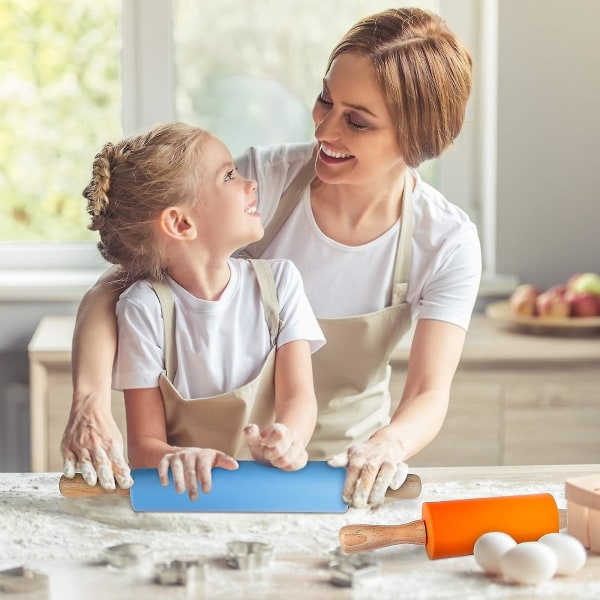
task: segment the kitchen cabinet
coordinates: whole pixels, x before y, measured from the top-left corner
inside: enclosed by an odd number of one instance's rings
[[[540,336],[516,333],[503,329],[483,315],[476,314],[473,318],[459,367],[453,383],[448,415],[440,433],[432,443],[410,461],[411,466],[498,465],[591,463],[600,461],[600,340],[596,335],[585,338]],[[31,451],[33,471],[57,471],[62,469],[59,445],[71,404],[70,350],[74,318],[50,316],[42,319],[29,345],[31,400]],[[394,352],[392,363],[392,398],[397,401],[401,394],[408,358],[410,334]],[[124,437],[126,433],[122,394],[113,392],[113,412]]]
[[[511,465],[589,463],[600,461],[600,338],[592,335],[585,337],[534,335],[504,329],[478,313],[473,318],[466,340],[462,358],[453,383],[448,414],[441,431],[432,443],[409,461],[414,466],[445,465]],[[401,394],[408,358],[409,340],[405,340],[395,351],[392,362],[392,398],[397,401]]]

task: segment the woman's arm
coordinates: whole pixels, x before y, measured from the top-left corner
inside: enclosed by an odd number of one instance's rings
[[[454,324],[437,320],[421,319],[417,325],[410,352],[407,376],[401,400],[392,417],[390,425],[372,436],[377,439],[379,434],[389,435],[401,445],[407,459],[415,455],[434,439],[442,427],[448,408],[451,386],[463,349],[466,333],[464,329]]]
[[[461,356],[466,333],[461,327],[447,322],[429,319],[420,319],[417,325],[410,352],[407,376],[401,400],[389,424],[373,434],[367,442],[353,446],[348,451],[348,469],[344,492],[345,501],[357,507],[382,504],[388,487],[399,487],[407,472],[405,461],[416,454],[434,439],[442,427],[448,408],[451,384]]]
[[[95,485],[97,478],[104,489],[115,489],[115,480],[120,487],[125,488],[132,486],[130,471],[124,457],[122,436],[111,413],[111,391],[112,369],[117,343],[117,333],[115,306],[123,287],[117,283],[119,270],[113,267],[107,271],[83,297],[78,310],[72,344],[72,369],[73,397],[69,419],[62,437],[61,446],[65,476],[72,477],[78,468],[88,484]]]
[[[247,429],[246,434],[251,451],[257,460],[262,459],[283,470],[296,470],[305,466],[308,458],[306,447],[314,431],[317,415],[317,404],[314,389],[310,348],[309,341],[297,340],[285,344],[277,349],[275,373],[275,424],[259,433],[256,427]]]

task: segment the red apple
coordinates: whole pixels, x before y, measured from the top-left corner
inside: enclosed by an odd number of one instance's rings
[[[538,295],[536,299],[536,304],[537,314],[541,317],[564,318],[570,316],[571,308],[569,303],[563,294],[555,290],[550,289]]]
[[[600,315],[598,298],[596,295],[589,292],[578,292],[568,291],[565,297],[571,308],[571,313],[573,317],[592,317]]]
[[[540,294],[542,290],[531,284],[523,284],[517,287],[509,299],[509,306],[512,313],[521,316],[533,316],[536,311],[536,299]]]
[[[566,285],[562,284],[556,284],[549,288],[547,291],[562,296],[564,296],[568,289]]]

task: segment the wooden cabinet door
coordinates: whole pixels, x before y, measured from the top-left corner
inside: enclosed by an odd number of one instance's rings
[[[439,433],[429,445],[408,461],[411,466],[451,466],[496,465],[501,463],[501,409],[502,387],[491,378],[479,373],[464,373],[459,371],[454,378],[447,416]],[[405,375],[405,370],[395,368],[392,377],[391,387],[392,399],[395,407],[401,394]]]
[[[600,459],[600,373],[593,370],[574,370],[570,372],[537,371],[515,372],[506,375],[504,420],[505,436],[504,465],[597,463]]]

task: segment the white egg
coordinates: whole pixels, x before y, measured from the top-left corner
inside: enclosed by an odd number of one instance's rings
[[[570,575],[580,570],[585,564],[587,557],[587,553],[583,544],[576,538],[565,533],[550,533],[540,537],[539,542],[547,545],[556,553],[558,561],[557,575]]]
[[[502,573],[508,580],[523,584],[536,584],[550,579],[555,575],[558,564],[558,560],[555,552],[548,546],[539,542],[525,542],[517,544],[514,548],[507,551],[500,559],[500,568]]]
[[[512,547],[516,546],[516,541],[508,534],[501,532],[488,532],[479,537],[474,546],[474,557],[481,568],[487,573],[496,575],[500,573],[499,561],[501,556]]]

